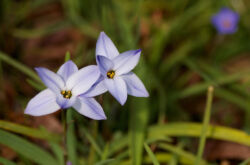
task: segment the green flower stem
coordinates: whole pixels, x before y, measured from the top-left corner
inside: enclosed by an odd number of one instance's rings
[[[68,158],[66,157],[68,157],[67,154],[67,146],[66,142],[67,144],[67,138],[66,140],[67,136],[67,122],[68,124],[67,119],[67,112],[71,109],[65,109],[61,111],[61,118],[63,129],[63,144],[65,149],[64,152],[64,159],[65,163],[63,164],[66,164]],[[70,53],[68,52],[66,52],[65,58],[65,62],[69,61],[70,59]]]
[[[195,161],[195,165],[199,165],[200,164],[203,153],[206,140],[207,133],[209,125],[210,118],[211,114],[211,108],[213,96],[213,93],[214,89],[211,85],[209,88],[208,86],[207,99],[205,111],[201,133],[199,144],[198,153]]]
[[[62,141],[63,139],[64,152],[64,156],[65,160],[67,160],[66,157],[67,159],[66,144],[66,136],[67,128],[66,119],[66,115],[67,109],[63,110],[61,112],[61,119],[63,130],[63,137]]]

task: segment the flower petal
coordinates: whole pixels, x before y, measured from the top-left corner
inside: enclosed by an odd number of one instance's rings
[[[140,97],[148,97],[149,95],[141,80],[132,72],[129,73],[124,75],[122,75],[122,77],[125,82],[127,86],[127,90],[128,94],[133,96]]]
[[[74,73],[78,71],[78,69],[75,63],[70,60],[68,61],[61,66],[57,73],[57,74],[61,76],[65,82],[66,82],[69,77]]]
[[[69,99],[64,98],[61,94],[58,94],[56,98],[56,101],[59,106],[63,109],[66,109],[72,106],[76,101],[76,96],[73,96]]]
[[[103,110],[101,106],[95,99],[91,98],[87,98],[80,96],[77,99],[76,103],[72,106],[74,107],[76,111],[85,116],[95,120],[102,120],[106,119],[106,117]]]
[[[104,84],[103,78],[104,77],[100,78],[101,79],[97,81],[87,92],[82,95],[85,97],[94,97],[102,94],[106,92],[107,90],[106,86]]]
[[[49,114],[55,112],[60,109],[59,105],[56,102],[56,97],[54,93],[49,89],[45,89],[39,93],[34,97],[30,100],[26,108],[24,113],[29,115],[36,116],[40,116]]]
[[[105,78],[106,76],[108,71],[113,69],[114,65],[114,64],[111,60],[104,56],[99,56],[99,55],[95,58],[97,58],[97,63],[101,73]]]
[[[66,87],[68,90],[72,90],[72,94],[76,96],[82,94],[91,88],[91,87],[98,79],[100,75],[100,72],[97,66],[95,65],[91,65],[86,67],[85,67],[81,69],[77,72],[70,76],[66,83]]]
[[[140,57],[141,51],[141,49],[137,49],[139,50],[133,50],[127,51],[117,56],[113,61],[115,66],[114,67],[115,72],[116,70],[116,75],[126,74],[127,73],[131,71],[138,63]]]
[[[37,71],[37,72],[39,76],[45,85],[50,89],[55,92],[59,92],[64,86],[64,82],[62,78],[60,76],[53,72],[45,68],[39,67],[34,69]]]
[[[127,90],[126,85],[124,81],[121,77],[116,77],[113,79],[104,79],[105,86],[108,88],[109,92],[114,96],[121,105],[124,105],[127,99]]]
[[[111,39],[103,32],[101,32],[97,41],[96,46],[96,55],[101,55],[106,57],[110,59],[112,59],[117,56],[119,55],[119,53],[117,49]]]

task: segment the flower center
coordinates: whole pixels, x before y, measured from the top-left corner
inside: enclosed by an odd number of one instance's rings
[[[224,20],[223,23],[222,23],[224,28],[230,28],[232,24],[231,23],[229,20]]]
[[[70,91],[62,90],[61,93],[64,98],[69,99],[72,97],[72,92]]]
[[[107,72],[107,76],[109,79],[113,79],[113,78],[115,75],[115,71],[112,70]]]

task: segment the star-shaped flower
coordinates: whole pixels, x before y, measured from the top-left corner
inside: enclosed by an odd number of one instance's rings
[[[215,27],[217,30],[219,34],[231,34],[236,32],[237,30],[237,26],[239,21],[239,17],[238,13],[235,12],[228,8],[222,8],[217,14],[212,17],[212,23]]]
[[[61,66],[57,73],[55,73],[45,68],[40,67],[35,69],[43,82],[46,86],[48,88],[42,91],[30,100],[25,110],[25,114],[28,114],[34,116],[40,116],[49,114],[54,112],[60,109],[60,108],[64,109],[72,107],[78,112],[83,115],[93,119],[98,120],[106,119],[106,117],[101,106],[94,98],[88,97],[84,95],[98,79],[100,75],[100,72],[97,66],[93,65],[85,67],[79,70],[75,64],[71,61],[68,61]]]
[[[140,57],[141,51],[140,49],[127,51],[120,54],[115,46],[109,37],[103,32],[101,32],[96,45],[96,53],[97,63],[101,73],[101,75],[98,81],[86,95],[89,96],[93,96],[101,94],[107,91],[107,90],[118,100],[121,105],[124,105],[127,99],[128,94],[133,96],[140,97],[148,97],[149,95],[146,89],[141,81],[131,70],[135,68],[138,63]]]

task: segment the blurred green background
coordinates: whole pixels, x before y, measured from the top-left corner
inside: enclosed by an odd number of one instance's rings
[[[250,154],[250,87],[250,2],[246,0],[175,0],[118,0],[0,0],[0,153],[0,164],[13,165],[30,165],[34,164],[49,165],[63,165],[68,159],[74,165],[114,165],[167,164],[171,165],[184,164],[194,164],[198,156],[197,151],[200,146],[199,138],[205,138],[205,134],[200,131],[207,125],[203,120],[206,104],[206,91],[210,85],[214,86],[214,98],[212,104],[210,125],[208,129],[207,138],[202,160],[200,164],[219,164],[223,165],[246,164]],[[142,48],[142,54],[140,62],[135,71],[144,83],[150,94],[150,98],[137,98],[129,96],[127,103],[123,107],[108,93],[96,98],[102,105],[108,119],[104,121],[94,121],[83,117],[71,110],[67,114],[67,133],[63,131],[60,112],[42,117],[31,117],[23,114],[27,102],[44,87],[40,82],[33,69],[38,66],[43,66],[55,71],[64,62],[65,52],[70,51],[72,60],[80,67],[95,63],[95,45],[98,35],[102,30],[113,40],[120,52],[128,50]],[[240,15],[240,19],[237,32],[230,35],[219,35],[211,23],[211,17],[223,7],[229,7]]]

